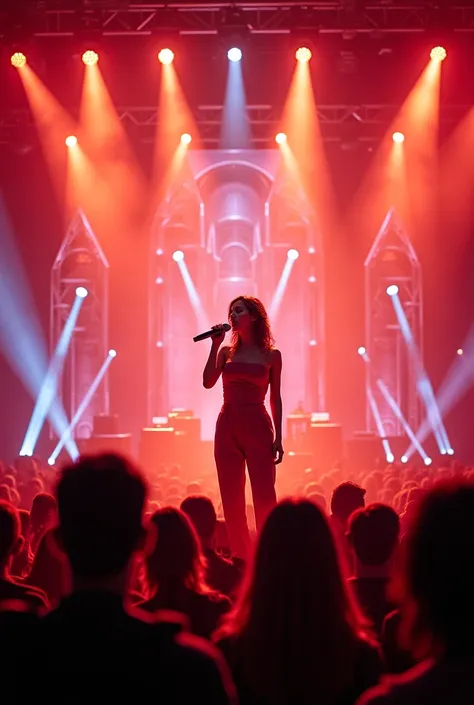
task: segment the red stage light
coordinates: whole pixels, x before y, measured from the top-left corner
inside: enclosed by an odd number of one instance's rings
[[[27,61],[26,57],[23,53],[19,52],[15,52],[11,57],[10,62],[11,60],[11,65],[16,68],[20,68],[24,67],[27,63]]]
[[[168,48],[164,48],[159,52],[158,57],[159,61],[164,65],[168,65],[172,63],[174,59],[174,55],[173,51]]]
[[[99,57],[97,53],[95,51],[91,50],[86,50],[82,55],[82,59],[83,63],[87,66],[92,66],[98,63]]]
[[[301,47],[299,48],[298,48],[295,55],[297,60],[301,63],[305,63],[309,62],[312,57],[312,53],[310,49],[306,47]]]
[[[435,61],[443,61],[447,56],[447,52],[445,48],[441,46],[437,46],[433,48],[432,49],[430,53],[430,58]]]

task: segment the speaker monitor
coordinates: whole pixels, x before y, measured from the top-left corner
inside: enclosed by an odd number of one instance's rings
[[[112,415],[100,414],[94,416],[93,421],[93,431],[92,435],[96,436],[109,435],[115,435],[119,433],[119,419],[118,415]]]
[[[308,432],[310,445],[313,458],[313,469],[321,473],[326,472],[332,468],[336,462],[340,462],[343,458],[343,450],[342,429],[341,425],[329,423],[311,423]]]
[[[130,433],[125,434],[98,434],[86,439],[82,439],[79,443],[79,449],[82,454],[114,453],[130,457],[132,456],[132,437]]]
[[[169,421],[177,433],[179,433],[182,442],[187,443],[191,443],[195,445],[199,443],[201,439],[201,419],[190,415],[182,415],[170,413],[169,417]]]
[[[359,433],[347,441],[345,446],[346,450],[346,456],[350,470],[361,471],[370,471],[376,468],[378,463],[382,461],[385,463],[385,455],[382,444],[381,438],[374,434],[370,433]]]
[[[145,473],[155,472],[159,465],[170,465],[176,463],[175,440],[175,432],[173,427],[160,427],[156,428],[143,428],[141,434],[139,452],[139,461]]]

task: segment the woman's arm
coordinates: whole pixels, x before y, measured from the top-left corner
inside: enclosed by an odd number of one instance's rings
[[[270,370],[270,402],[275,432],[274,450],[275,456],[275,461],[278,465],[283,459],[282,435],[282,410],[281,387],[282,357],[280,351],[276,349],[272,351],[272,362]]]
[[[207,362],[203,372],[203,386],[207,389],[214,387],[220,376],[227,359],[229,348],[227,345],[218,350],[221,342],[219,339],[213,339],[212,342],[211,348]]]

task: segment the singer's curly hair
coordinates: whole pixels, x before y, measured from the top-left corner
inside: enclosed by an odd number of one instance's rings
[[[242,301],[249,312],[250,316],[254,318],[253,325],[253,332],[256,345],[265,353],[271,352],[275,345],[275,341],[271,331],[269,318],[266,310],[262,302],[258,299],[254,297],[246,295],[241,295],[232,300],[229,305],[228,314],[229,320],[233,304]],[[230,349],[232,355],[236,352],[239,347],[241,342],[240,337],[237,331],[233,331],[232,334]]]

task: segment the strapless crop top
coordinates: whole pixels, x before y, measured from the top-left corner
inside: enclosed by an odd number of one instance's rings
[[[263,404],[268,388],[270,378],[269,369],[266,365],[260,363],[232,361],[228,361],[224,366],[222,374],[223,383],[224,403],[257,404]]]

